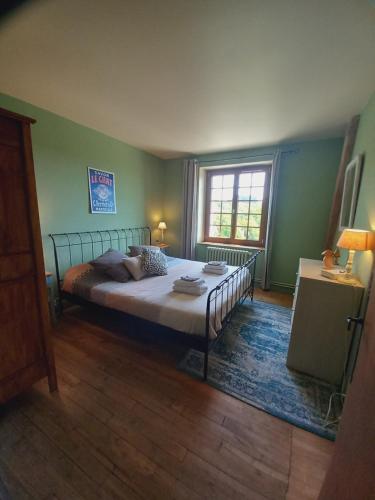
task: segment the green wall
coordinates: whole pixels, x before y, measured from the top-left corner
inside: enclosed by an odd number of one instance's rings
[[[13,111],[34,117],[38,122],[32,126],[33,146],[41,224],[47,270],[54,270],[51,244],[48,238],[49,233],[56,232],[150,225],[155,229],[159,220],[164,219],[167,223],[166,241],[171,244],[171,255],[180,255],[182,202],[182,159],[164,161],[103,134],[11,97],[0,94],[0,106]],[[269,147],[199,156],[200,161],[212,160],[219,163],[228,158],[250,155],[272,155],[278,148],[282,152],[275,224],[274,245],[271,264],[271,279],[274,287],[293,287],[299,257],[320,258],[342,145],[342,139],[332,139]],[[91,215],[88,208],[87,167],[89,166],[114,172],[116,176],[117,215]],[[198,258],[205,260],[205,247],[198,247]],[[369,141],[369,133],[359,131],[359,137],[364,136],[363,141]],[[365,128],[366,115],[361,119],[361,128]],[[262,258],[257,272],[260,278],[262,268]],[[154,231],[154,239],[159,238],[159,231]],[[362,210],[360,201],[358,218]]]
[[[280,172],[276,211],[274,241],[271,264],[271,280],[274,288],[289,290],[294,286],[299,257],[320,259],[323,248],[332,198],[343,142],[341,138],[290,144],[284,144],[279,148],[281,152]],[[164,205],[164,215],[168,225],[168,240],[172,245],[172,252],[178,256],[180,252],[179,240],[181,229],[182,201],[182,160],[168,160],[167,164]],[[200,161],[215,160],[219,163],[229,157],[272,155],[278,148],[272,147],[221,153],[197,157]],[[205,260],[204,247],[198,245],[197,254],[199,259]],[[261,264],[258,268],[258,278],[262,270]]]
[[[36,118],[37,123],[31,126],[39,208],[46,266],[47,270],[54,271],[51,244],[48,237],[48,233],[132,227],[150,224],[154,229],[162,216],[163,178],[163,164],[162,160],[103,134],[16,99],[0,94],[0,107]],[[88,208],[89,199],[88,194],[87,166],[108,170],[115,173],[116,185],[117,214],[90,214]],[[159,236],[157,231],[154,236]]]
[[[354,227],[360,229],[375,230],[375,92],[361,115],[354,149],[353,156],[363,153],[365,157],[364,160],[364,166],[355,220]],[[357,252],[355,256],[354,268],[354,272],[359,275],[362,282],[367,286],[369,282],[373,261],[373,252],[368,251],[366,252]]]

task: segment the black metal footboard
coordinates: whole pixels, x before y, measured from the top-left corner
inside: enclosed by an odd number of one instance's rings
[[[206,318],[204,359],[203,378],[207,380],[208,362],[208,357],[210,346],[215,340],[210,340],[210,333],[212,330],[217,337],[222,333],[225,327],[230,321],[237,307],[249,296],[253,300],[255,281],[256,261],[258,256],[263,250],[260,250],[251,256],[249,260],[239,267],[210,291],[207,299]]]

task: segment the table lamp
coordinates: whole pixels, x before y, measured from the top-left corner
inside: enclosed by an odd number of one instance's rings
[[[353,280],[352,269],[353,260],[355,251],[365,251],[374,249],[374,233],[371,231],[362,230],[358,229],[344,229],[337,243],[337,247],[348,249],[349,253],[345,269],[346,272],[344,276],[344,280]]]
[[[165,222],[161,221],[160,223],[159,221],[158,229],[161,230],[161,240],[163,243],[164,239],[164,230],[168,229],[167,228],[167,226]]]

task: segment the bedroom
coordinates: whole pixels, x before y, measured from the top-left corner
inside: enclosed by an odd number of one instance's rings
[[[333,462],[320,498],[353,498],[349,491],[356,491],[360,500],[373,485],[371,475],[357,471],[350,479],[354,482],[361,478],[362,497],[357,483],[351,484],[347,472],[357,465],[345,459],[345,440],[368,455],[357,458],[370,468],[374,458],[364,445],[374,432],[365,419],[349,439],[347,428],[354,425],[351,416],[334,443],[295,425],[294,415],[281,418],[252,406],[249,392],[242,399],[211,380],[214,372],[226,377],[234,368],[245,381],[244,375],[229,332],[249,329],[253,342],[248,350],[263,356],[269,345],[263,341],[289,318],[300,258],[322,260],[339,169],[361,154],[365,155],[353,228],[374,230],[374,6],[367,0],[356,2],[274,2],[137,2],[80,2],[24,2],[0,21],[0,108],[37,120],[30,127],[43,252],[37,273],[50,272],[50,305],[56,317],[52,335],[59,390],[49,394],[46,378],[21,391],[22,382],[17,382],[14,397],[0,407],[0,498],[317,498],[333,455]],[[199,371],[195,374],[178,364],[188,351],[178,336],[159,336],[131,319],[104,310],[70,307],[61,315],[56,271],[70,268],[66,252],[57,266],[50,234],[75,233],[72,238],[100,238],[98,231],[151,227],[141,241],[133,241],[133,233],[121,233],[121,245],[114,233],[104,236],[104,246],[96,239],[92,256],[89,241],[73,247],[73,264],[87,263],[111,245],[127,254],[129,244],[166,242],[168,259],[189,258],[205,263],[212,259],[208,247],[258,251],[263,217],[269,230],[267,248],[256,258],[256,273],[253,281],[253,262],[244,268],[234,296],[227,285],[223,316],[255,284],[255,302],[248,301],[232,314],[221,339],[229,339],[224,355],[235,354],[226,373],[220,364],[220,350],[213,348],[208,355],[208,381],[201,381],[203,356],[199,353]],[[245,182],[238,189],[253,190],[244,177],[277,165],[278,175],[255,201],[275,200],[262,213],[242,212],[258,220],[250,246],[215,241],[229,236],[221,227],[229,227],[236,241],[237,228],[220,221],[245,199],[250,207],[252,198],[234,200],[235,183]],[[116,213],[91,213],[87,167],[114,174]],[[2,197],[14,208],[13,213],[2,203],[1,280],[7,282],[11,238],[28,212],[17,207],[13,189],[2,186]],[[219,235],[206,224],[207,179],[220,183],[229,182],[232,195],[230,211],[220,208]],[[16,362],[17,354],[7,352],[10,343],[26,357],[24,344],[13,337],[15,303],[8,292],[2,292],[1,319],[12,339],[0,338],[3,370]],[[372,251],[355,253],[354,268],[368,297],[372,260]],[[196,169],[196,216],[188,208],[184,176],[194,165]],[[200,330],[206,334],[206,301],[213,284],[201,297]],[[168,267],[168,306],[173,309],[172,291],[174,267]],[[148,319],[164,310],[161,304],[155,313],[142,303],[138,316]],[[221,277],[204,273],[205,283],[221,284]],[[147,279],[129,282],[147,294]],[[348,125],[360,114],[355,141]],[[263,399],[277,396],[269,382]],[[22,314],[24,333],[28,331],[28,315]],[[251,335],[265,321],[268,329]],[[22,270],[23,261],[14,262],[12,268]],[[345,266],[347,254],[343,249],[340,265]],[[288,371],[284,359],[280,382]],[[182,293],[178,302],[193,303]],[[223,206],[229,199],[209,200]],[[371,414],[371,400],[367,402],[367,419]],[[168,308],[163,326],[172,318]],[[335,251],[339,233],[330,244]],[[157,227],[165,221],[164,236]],[[258,362],[257,369],[262,370],[266,363]],[[188,255],[189,244],[196,255]]]

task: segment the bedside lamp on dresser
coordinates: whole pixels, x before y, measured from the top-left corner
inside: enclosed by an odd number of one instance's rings
[[[348,257],[345,269],[345,273],[340,280],[341,281],[348,283],[352,280],[355,285],[356,280],[352,274],[352,268],[355,251],[365,251],[374,249],[374,233],[370,231],[358,229],[344,229],[338,241],[337,246],[348,250]]]
[[[161,232],[161,242],[164,243],[164,232],[167,228],[167,226],[165,222],[164,221],[160,221],[158,227],[158,228]]]
[[[157,241],[156,243],[156,247],[157,245],[163,253],[167,254],[167,251],[169,247],[169,244],[165,243],[164,238],[164,232],[167,228],[167,226],[165,222],[164,221],[160,221],[158,225],[158,228],[161,232],[161,241]]]

